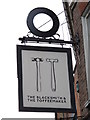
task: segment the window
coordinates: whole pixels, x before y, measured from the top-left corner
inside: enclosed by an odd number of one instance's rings
[[[88,5],[84,13],[83,12],[82,21],[83,31],[84,45],[85,55],[86,69],[87,82],[88,94],[88,100],[86,104],[85,105],[87,108],[90,104],[90,4],[88,4]]]

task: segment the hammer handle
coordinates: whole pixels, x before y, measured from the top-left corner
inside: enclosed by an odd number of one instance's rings
[[[52,91],[56,91],[56,80],[55,73],[54,62],[51,62],[51,87]]]
[[[37,76],[36,81],[37,87],[37,91],[41,91],[41,79],[40,66],[40,62],[36,62],[36,75],[37,73],[36,78]]]

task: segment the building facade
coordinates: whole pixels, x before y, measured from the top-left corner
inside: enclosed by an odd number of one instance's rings
[[[88,2],[80,2],[77,0],[77,2],[73,2],[69,4],[70,3],[66,2],[63,3],[65,11],[66,19],[67,17],[68,26],[71,38],[72,41],[77,43],[77,45],[74,45],[73,48],[74,53],[76,61],[76,67],[74,77],[75,86],[79,85],[79,90],[77,91],[76,87],[75,90],[76,105],[77,109],[77,116],[82,116],[83,119],[89,120],[90,118],[90,1]]]

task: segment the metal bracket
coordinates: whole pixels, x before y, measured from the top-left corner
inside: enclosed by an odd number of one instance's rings
[[[60,43],[61,45],[70,44],[74,46],[75,46],[75,45],[79,47],[79,42],[80,42],[78,38],[75,42],[71,40],[72,41],[65,41],[60,39],[56,39],[48,38],[50,39],[45,38],[41,38],[29,37],[24,36],[23,38],[19,38],[19,39],[21,42],[22,43],[35,42],[39,43],[40,42],[46,42],[50,44],[53,43]]]

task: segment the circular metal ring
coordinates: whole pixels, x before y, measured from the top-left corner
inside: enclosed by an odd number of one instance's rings
[[[59,20],[55,13],[52,11],[46,8],[40,7],[38,8],[36,8],[32,10],[29,14],[27,18],[27,25],[29,29],[31,32],[32,33],[37,36],[42,37],[50,37],[56,33],[59,27]],[[38,30],[34,25],[33,20],[36,15],[40,13],[42,13],[46,14],[51,17],[52,21],[53,21],[53,25],[51,29],[48,31],[44,31],[46,32]]]

